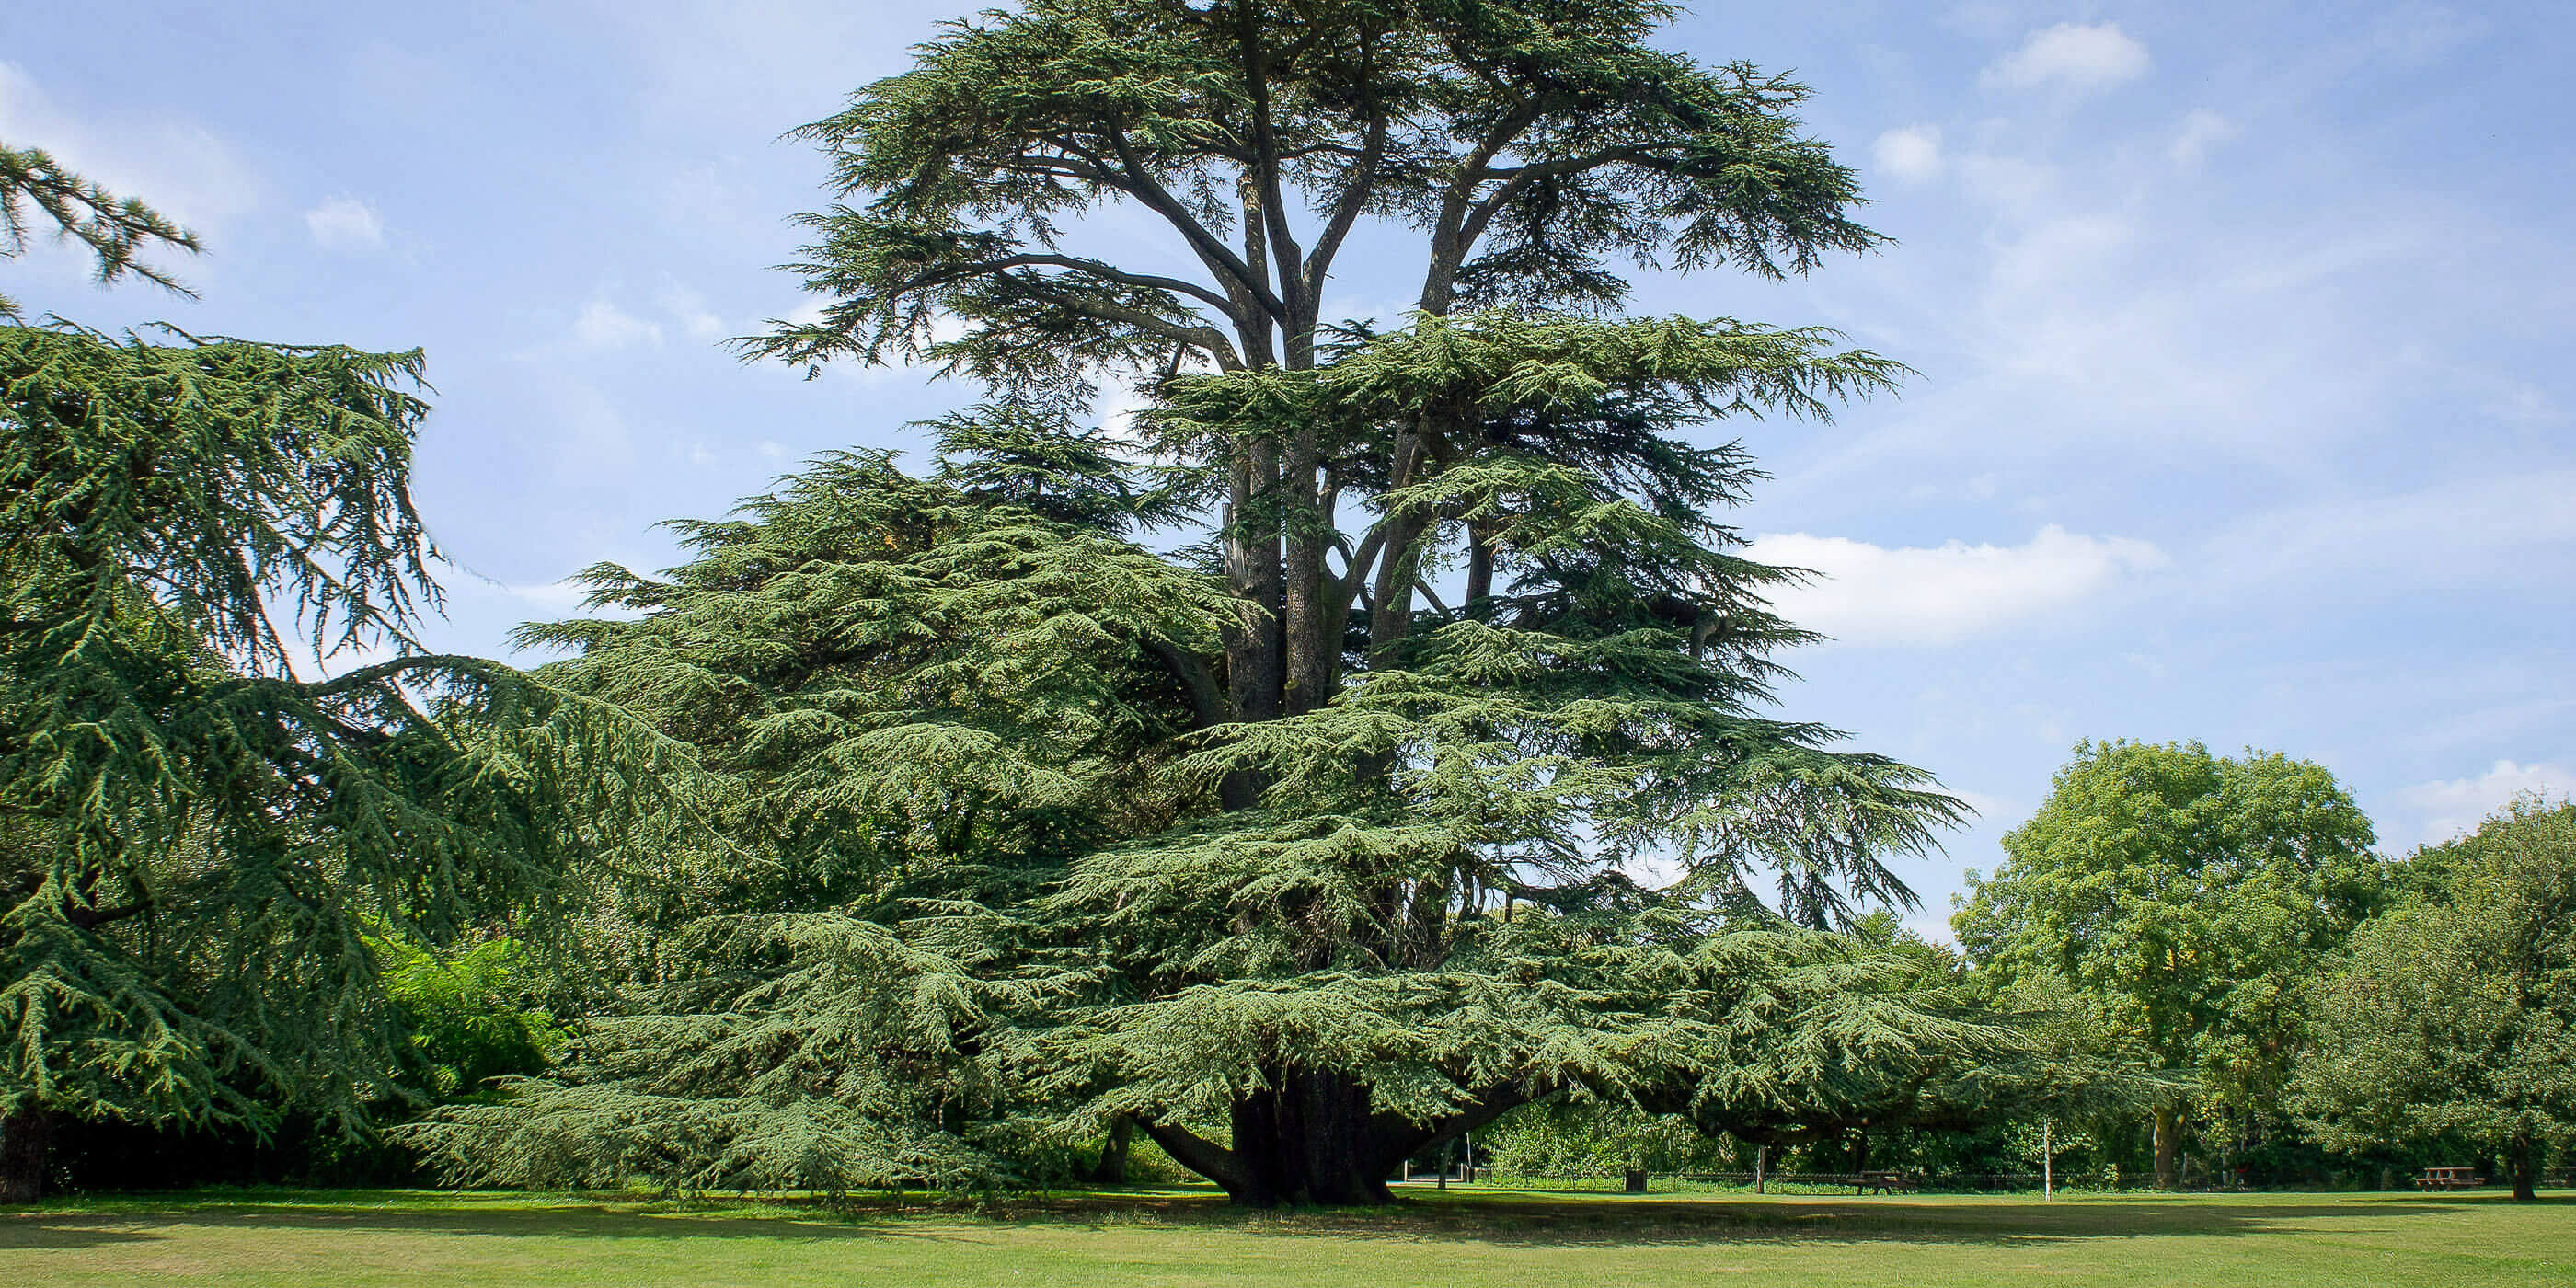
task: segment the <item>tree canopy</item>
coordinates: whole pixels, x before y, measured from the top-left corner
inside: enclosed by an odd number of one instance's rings
[[[998,400],[941,428],[949,449],[920,477],[881,457],[832,457],[725,523],[683,525],[694,560],[663,580],[597,569],[596,600],[643,616],[537,627],[528,638],[580,651],[548,675],[640,711],[740,776],[734,836],[802,885],[710,876],[741,916],[663,930],[743,963],[639,986],[635,1014],[594,1030],[576,1075],[447,1123],[451,1157],[617,1168],[644,1105],[706,1142],[651,1165],[675,1176],[925,1177],[1003,1158],[1003,1139],[1075,1141],[1124,1120],[1247,1203],[1380,1201],[1395,1162],[1531,1099],[1567,1092],[1712,1106],[1732,1079],[1827,1080],[1870,1051],[1970,1044],[1978,1026],[1864,986],[1888,964],[1816,932],[1868,904],[1911,900],[1884,861],[1925,847],[1960,807],[1918,771],[1771,712],[1779,647],[1809,638],[1768,611],[1761,592],[1796,574],[1747,561],[1721,516],[1759,477],[1739,448],[1694,441],[1707,420],[1764,413],[1811,417],[1892,387],[1903,369],[1828,332],[1717,319],[1623,318],[1615,263],[1783,274],[1871,245],[1852,177],[1791,115],[1804,89],[1741,66],[1711,69],[1646,43],[1670,10],[1657,4],[1046,1],[960,20],[804,136],[826,150],[835,204],[804,217],[816,240],[793,270],[822,299],[819,316],[744,342],[748,355],[797,362],[927,360]],[[1415,312],[1394,327],[1334,324],[1325,313],[1337,256],[1363,220],[1406,237],[1423,272]],[[1116,262],[1082,249],[1088,220],[1132,210],[1165,236]],[[1150,404],[1137,425],[1088,431],[1078,418],[1102,380],[1136,381]],[[810,1044],[879,1056],[865,1078]],[[820,980],[904,980],[893,994]]]
[[[2576,1139],[2576,806],[2525,797],[2487,821],[2473,835],[2419,852],[2410,863],[2432,869],[2439,883],[2359,928],[2334,971],[2313,990],[2314,1051],[2298,1068],[2293,1099],[2303,1123],[2334,1149],[2446,1139],[2502,1154],[2517,1198],[2531,1200],[2543,1151]]]
[[[427,406],[416,394],[422,357],[159,332],[113,336],[55,320],[0,329],[0,899],[0,1117],[6,1117],[8,1198],[30,1198],[43,1180],[46,1129],[56,1115],[147,1122],[263,1119],[284,1102],[350,1117],[391,1085],[403,1034],[380,989],[369,927],[388,926],[440,943],[470,924],[521,921],[541,928],[580,903],[578,865],[670,800],[690,753],[597,703],[534,684],[500,664],[419,653],[410,627],[436,600],[430,542],[408,492],[411,445]],[[138,203],[115,201],[35,152],[9,152],[0,172],[10,254],[21,244],[21,196],[96,251],[103,278],[132,270],[140,243],[195,244]],[[396,655],[323,680],[298,677],[291,661],[383,646]]]
[[[2301,982],[2374,905],[2379,884],[2372,825],[2326,769],[2283,756],[2249,751],[2242,759],[2217,757],[2197,743],[2156,745],[2116,741],[2079,744],[2038,813],[2002,839],[2007,861],[1983,880],[1970,873],[1970,895],[1953,922],[1970,961],[2007,979],[2054,972],[2144,1045],[2163,1068],[2194,1073],[2203,1105],[2237,1113],[2275,1113],[2297,1047]],[[2158,1182],[2171,1186],[2183,1106],[2168,1099],[2156,1117]]]

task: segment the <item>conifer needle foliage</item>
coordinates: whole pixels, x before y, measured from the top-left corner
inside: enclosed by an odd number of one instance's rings
[[[726,832],[754,864],[674,859],[689,904],[639,907],[632,1005],[579,1038],[575,1066],[427,1131],[464,1173],[825,1187],[1004,1180],[1128,1124],[1245,1203],[1381,1201],[1398,1162],[1536,1098],[1579,1094],[1727,1121],[1863,1078],[1861,1065],[1966,1053],[1993,1033],[1905,987],[1900,966],[1827,931],[1865,905],[1910,901],[1887,860],[1923,849],[1960,808],[1923,773],[1776,713],[1777,649],[1808,639],[1763,598],[1797,573],[1752,562],[1723,518],[1760,476],[1709,423],[1754,414],[1811,419],[1892,388],[1904,369],[1829,332],[1712,318],[1624,317],[1622,264],[1784,275],[1872,245],[1853,177],[1793,116],[1804,88],[1745,66],[1706,67],[1646,43],[1670,8],[1634,0],[1040,0],[952,23],[914,62],[802,133],[828,154],[834,194],[796,271],[822,308],[744,345],[793,364],[923,360],[990,389],[995,402],[946,422],[930,469],[864,453],[829,457],[725,521],[683,525],[692,559],[663,578],[594,569],[594,604],[626,615],[531,628],[529,640],[575,650],[548,678],[644,715],[728,776]],[[1412,312],[1374,327],[1325,315],[1337,255],[1363,224],[1421,252]],[[1086,217],[1115,210],[1163,239],[1130,263],[1086,250]],[[1149,408],[1133,425],[1085,429],[1078,411],[1110,380],[1132,381]]]
[[[432,548],[408,491],[412,441],[427,407],[418,395],[422,356],[192,336],[173,330],[115,336],[51,320],[0,327],[0,859],[0,1117],[6,1120],[5,1197],[22,1202],[43,1182],[47,1124],[61,1116],[146,1122],[266,1121],[290,1104],[359,1125],[369,1103],[391,1097],[406,1037],[382,990],[372,932],[389,928],[435,945],[470,927],[519,924],[540,941],[586,900],[583,874],[647,821],[672,826],[693,753],[612,709],[479,659],[425,655],[411,627],[436,601]],[[23,198],[97,251],[103,277],[129,269],[138,240],[194,244],[138,204],[114,201],[34,152],[0,154],[1,254],[18,250]],[[322,680],[298,677],[289,660],[369,650],[386,656]]]

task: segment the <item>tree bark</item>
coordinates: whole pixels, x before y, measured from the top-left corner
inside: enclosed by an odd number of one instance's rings
[[[1384,1178],[1393,1161],[1378,1156],[1384,1152],[1369,1105],[1369,1088],[1344,1074],[1290,1067],[1273,1071],[1272,1089],[1237,1102],[1232,1113],[1233,1152],[1249,1176],[1248,1192],[1232,1193],[1236,1201],[1258,1206],[1385,1204],[1393,1201]]]
[[[1104,1142],[1099,1160],[1090,1177],[1092,1183],[1104,1185],[1122,1185],[1126,1183],[1133,1128],[1132,1120],[1122,1115],[1113,1120],[1108,1137]]]
[[[53,1116],[49,1110],[28,1103],[0,1120],[0,1204],[13,1205],[33,1203],[41,1196],[46,1175]]]
[[[1288,1066],[1267,1069],[1269,1088],[1235,1102],[1231,1114],[1232,1148],[1218,1146],[1179,1126],[1143,1121],[1139,1125],[1180,1164],[1219,1185],[1236,1204],[1259,1207],[1377,1205],[1395,1201],[1386,1180],[1406,1160],[1424,1149],[1461,1136],[1533,1098],[1528,1090],[1512,1085],[1488,1087],[1471,1107],[1427,1124],[1372,1110],[1368,1085],[1339,1072]]]
[[[2155,1180],[2158,1189],[2175,1190],[2179,1183],[2177,1167],[2180,1123],[2179,1107],[2169,1104],[2159,1106],[2154,1110],[2153,1137]]]
[[[2514,1200],[2519,1201],[2536,1201],[2536,1176],[2537,1150],[2528,1138],[2517,1138],[2508,1143],[2506,1154]]]

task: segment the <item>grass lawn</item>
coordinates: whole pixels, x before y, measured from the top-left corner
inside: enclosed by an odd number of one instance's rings
[[[2576,1198],[2515,1206],[2502,1195],[2272,1195],[2076,1197],[2045,1205],[2029,1197],[1621,1197],[1477,1190],[1414,1191],[1393,1211],[1239,1213],[1198,1194],[1092,1196],[977,1210],[881,1207],[844,1215],[765,1205],[661,1205],[505,1195],[364,1192],[84,1200],[0,1215],[0,1284],[76,1288],[89,1285],[755,1285],[766,1288],[830,1285],[1388,1285],[1703,1285],[1726,1282],[1993,1288],[2023,1284],[2411,1286],[2576,1285]]]

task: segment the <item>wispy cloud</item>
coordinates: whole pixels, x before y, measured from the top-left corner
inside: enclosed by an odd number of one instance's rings
[[[2339,602],[2362,602],[2395,592],[2523,584],[2531,567],[2560,566],[2576,554],[2576,469],[2539,469],[2449,480],[2410,490],[2368,492],[2256,514],[2216,532],[2204,555],[2216,584],[2250,588],[2285,583],[2307,587],[2330,586]]]
[[[65,108],[40,88],[35,76],[16,64],[0,60],[0,138],[17,147],[38,147],[122,197],[139,199],[202,234],[226,225],[262,204],[265,184],[230,142],[192,120],[175,116],[121,112],[110,116],[82,115]]]
[[[1904,182],[1920,183],[1939,178],[1946,167],[1942,150],[1942,132],[1937,125],[1919,124],[1883,132],[1874,142],[1872,153],[1877,168]]]
[[[2576,771],[2555,763],[2540,762],[2524,764],[2509,759],[2496,761],[2488,771],[2478,776],[2418,783],[2402,790],[2401,800],[2428,813],[2420,834],[2425,843],[2441,842],[2475,829],[2481,821],[2518,796],[2533,792],[2549,798],[2564,798],[2576,792]]]
[[[691,338],[703,341],[712,341],[723,336],[726,328],[721,318],[707,307],[701,294],[666,274],[661,287],[656,294],[656,304]]]
[[[378,213],[371,204],[353,197],[341,196],[332,198],[305,212],[303,218],[312,239],[325,249],[344,252],[380,248],[384,243],[384,226]]]
[[[1987,68],[1980,79],[1989,86],[2023,90],[2049,88],[2089,93],[2146,76],[2152,62],[2146,46],[2113,23],[2089,24],[2063,23],[2028,34],[2022,45]]]
[[[663,341],[663,331],[660,324],[626,313],[604,297],[594,297],[585,304],[573,327],[573,339],[580,348],[597,352],[613,351],[641,344],[659,346]]]
[[[1853,645],[1942,646],[1999,633],[2067,610],[2122,583],[2169,564],[2167,556],[2152,543],[2128,538],[2086,536],[2049,524],[2020,546],[1950,542],[1938,547],[1883,547],[1862,541],[1801,533],[1762,535],[1749,544],[1749,557],[1768,563],[1812,570],[1819,576],[1804,586],[1780,588],[1771,595],[1777,610],[1790,621]]]
[[[2212,110],[2201,108],[2188,113],[2168,150],[2168,156],[2178,168],[2197,171],[2211,148],[2217,144],[2237,137],[2240,131],[2227,118]]]

